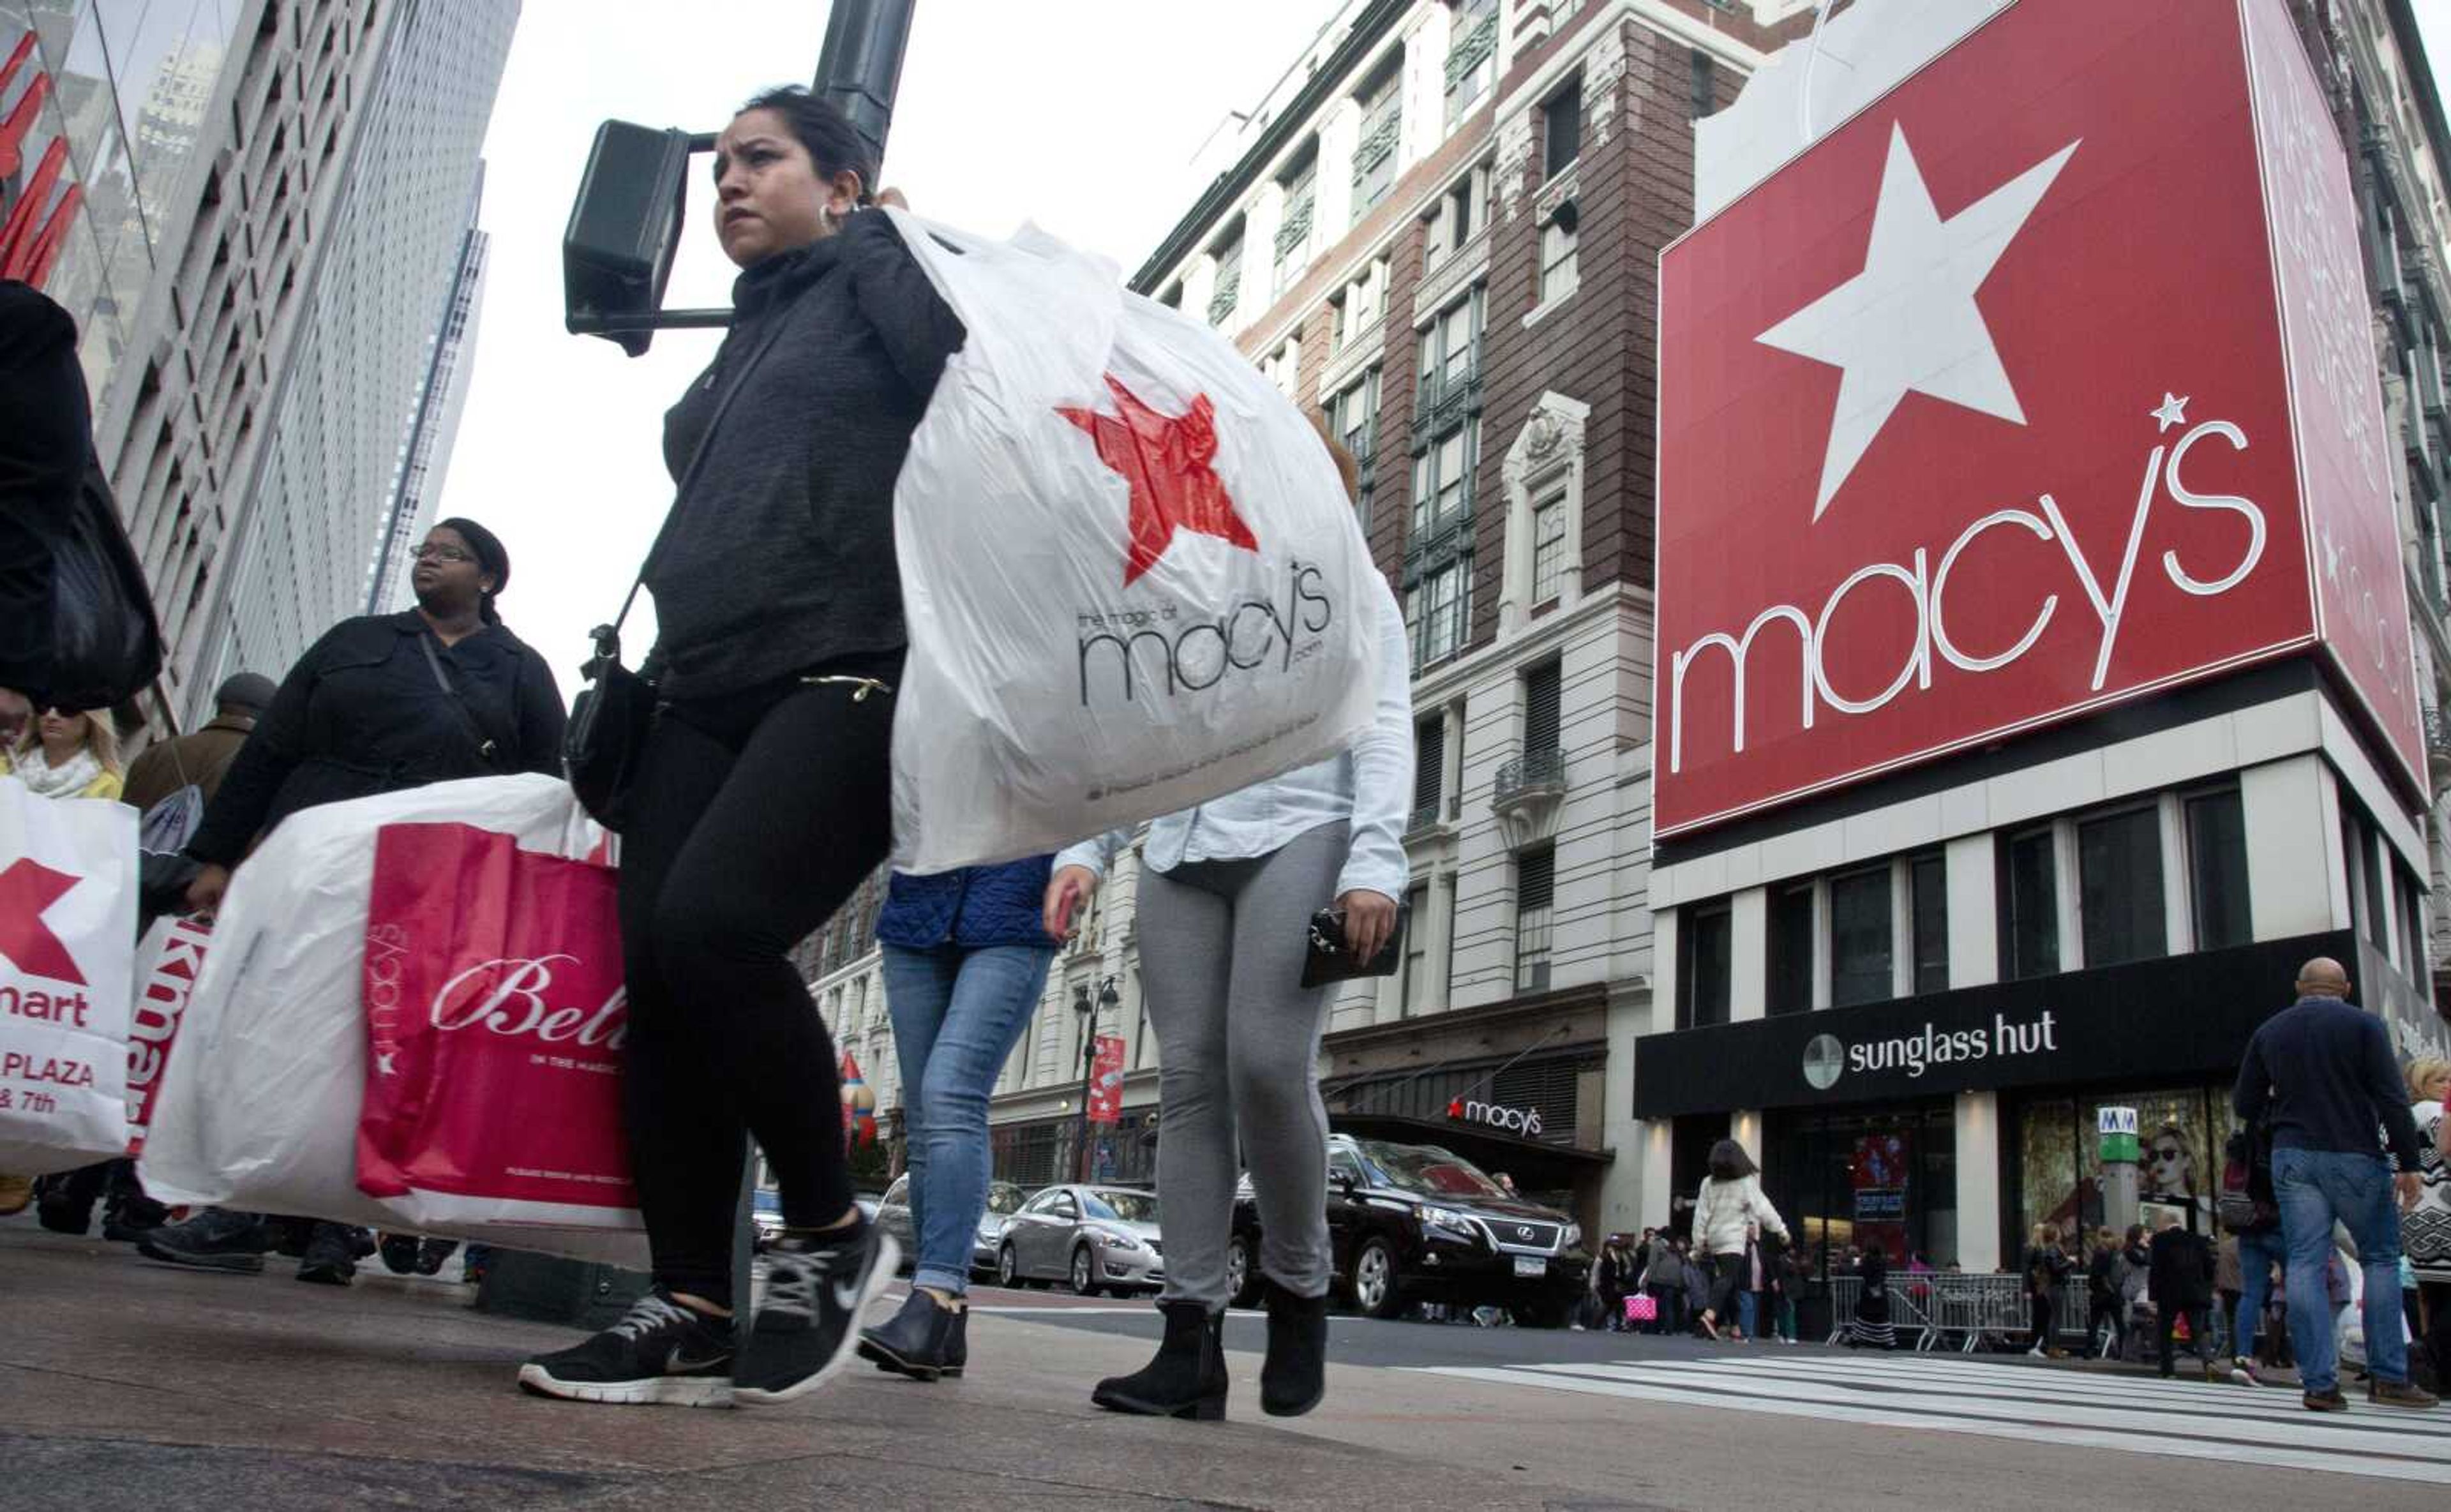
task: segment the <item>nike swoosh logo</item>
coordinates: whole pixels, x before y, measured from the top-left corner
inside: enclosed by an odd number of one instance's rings
[[[853,1311],[858,1308],[861,1302],[861,1285],[858,1277],[853,1276],[836,1280],[833,1285],[833,1295],[836,1306],[846,1311]]]
[[[667,1358],[665,1368],[666,1374],[681,1374],[699,1370],[722,1364],[730,1358],[728,1352],[716,1353],[701,1359],[686,1359],[678,1350]]]

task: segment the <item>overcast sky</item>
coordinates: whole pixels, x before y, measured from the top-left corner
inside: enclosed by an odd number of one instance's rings
[[[712,355],[717,332],[664,332],[635,361],[608,342],[563,333],[559,242],[594,131],[605,118],[713,131],[757,88],[813,78],[828,11],[823,0],[526,0],[488,136],[483,226],[491,234],[491,261],[468,403],[440,508],[478,520],[502,535],[516,563],[504,619],[551,661],[572,694],[589,626],[611,618],[672,497],[657,447],[661,414]],[[1190,158],[1231,109],[1249,109],[1305,48],[1336,0],[919,0],[883,176],[924,214],[985,233],[1005,234],[1026,219],[1134,269],[1191,203]],[[704,158],[690,181],[691,223],[667,305],[728,304],[731,275],[703,217],[712,198]],[[624,637],[634,663],[648,646],[651,612]]]
[[[504,537],[517,565],[504,617],[576,693],[588,627],[612,616],[671,498],[657,445],[661,414],[713,353],[716,332],[663,332],[647,357],[631,360],[608,342],[563,333],[559,241],[594,129],[606,117],[712,131],[755,89],[813,77],[828,8],[817,0],[527,0],[491,125],[483,224],[493,242],[470,398],[446,481],[441,512],[477,518]],[[884,173],[926,215],[995,235],[1029,220],[1133,270],[1192,201],[1191,157],[1232,110],[1250,108],[1304,49],[1338,0],[919,0]],[[702,218],[712,194],[703,171],[691,179],[691,226],[667,304],[727,304],[731,273]],[[2437,75],[2451,73],[2451,0],[2418,0]],[[634,664],[651,640],[651,607],[625,636]]]

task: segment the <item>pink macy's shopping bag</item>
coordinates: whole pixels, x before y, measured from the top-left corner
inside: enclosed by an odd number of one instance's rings
[[[629,1229],[638,1224],[618,1109],[626,1011],[613,868],[519,848],[510,835],[458,823],[386,824],[377,837],[363,976],[368,1053],[357,1145],[357,1186],[414,1225],[518,1224]]]

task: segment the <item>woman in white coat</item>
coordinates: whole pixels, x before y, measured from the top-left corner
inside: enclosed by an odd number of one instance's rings
[[[1702,1257],[1711,1278],[1710,1293],[1698,1320],[1702,1331],[1714,1340],[1719,1339],[1718,1325],[1743,1274],[1749,1239],[1766,1233],[1786,1242],[1789,1230],[1762,1191],[1756,1166],[1735,1139],[1723,1139],[1714,1146],[1709,1161],[1709,1174],[1699,1188],[1692,1220],[1693,1252]]]

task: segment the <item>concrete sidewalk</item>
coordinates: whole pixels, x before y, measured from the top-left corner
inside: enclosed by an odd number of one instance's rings
[[[214,1504],[287,1508],[379,1505],[573,1507],[1144,1507],[1462,1508],[1637,1506],[1539,1483],[1520,1466],[1463,1467],[1284,1431],[1257,1414],[1256,1358],[1235,1356],[1235,1423],[1201,1424],[1121,1418],[1088,1406],[1087,1385],[1120,1351],[1021,1322],[982,1315],[971,1327],[972,1378],[928,1387],[856,1365],[810,1400],[781,1408],[717,1411],[577,1406],[525,1396],[512,1383],[521,1356],[574,1341],[576,1332],[470,1312],[467,1289],[374,1277],[345,1290],[297,1284],[277,1259],[261,1277],[198,1274],[145,1263],[127,1247],[45,1234],[27,1218],[0,1221],[0,1502],[12,1508],[160,1509]]]

